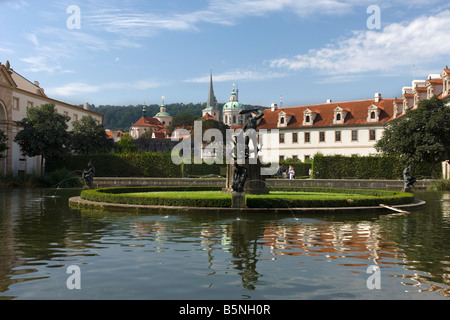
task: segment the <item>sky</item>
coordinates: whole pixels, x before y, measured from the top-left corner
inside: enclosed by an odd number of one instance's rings
[[[114,0],[78,1],[0,0],[0,62],[9,61],[12,68],[30,81],[38,81],[49,97],[73,104],[118,105],[161,104],[163,96],[165,103],[204,103],[208,97],[210,73],[212,69],[215,95],[219,103],[228,102],[234,84],[239,90],[239,102],[246,104],[270,106],[273,102],[286,107],[324,103],[330,98],[333,102],[372,99],[377,91],[385,98],[402,97],[402,87],[410,86],[413,79],[426,79],[429,74],[439,74],[450,62],[450,3],[446,0],[415,0],[381,1],[369,0],[182,0],[122,1]]]

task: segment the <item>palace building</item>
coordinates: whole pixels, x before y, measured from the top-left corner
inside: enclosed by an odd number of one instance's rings
[[[281,162],[289,158],[294,160],[307,161],[313,158],[315,154],[351,156],[356,155],[363,156],[374,155],[378,153],[374,147],[376,143],[382,136],[385,126],[392,120],[403,115],[407,110],[417,108],[419,101],[430,98],[435,95],[441,98],[450,96],[450,69],[446,66],[440,74],[430,74],[426,80],[413,80],[411,86],[403,87],[399,98],[385,98],[379,93],[375,93],[374,98],[357,101],[335,102],[328,100],[323,104],[289,107],[282,107],[272,104],[270,108],[263,110],[264,114],[263,118],[259,120],[258,127],[259,133],[258,144],[261,150],[262,160],[266,162]],[[234,86],[229,100],[223,107],[221,120],[231,128],[236,129],[242,127],[245,121],[244,116],[239,113],[244,108],[238,98],[238,91]],[[203,115],[208,114],[212,116],[211,112],[215,104],[211,73],[209,96],[207,106],[203,111]],[[450,164],[446,161],[443,165],[443,178],[450,178]],[[273,132],[277,132],[277,136],[274,140]]]
[[[64,102],[53,99],[47,96],[37,81],[31,82],[12,69],[8,61],[4,64],[0,64],[0,130],[6,134],[7,138],[7,149],[4,154],[4,158],[0,160],[0,174],[10,173],[14,174],[23,173],[40,173],[40,156],[32,157],[23,156],[19,146],[14,141],[15,136],[22,129],[15,123],[26,117],[26,109],[40,106],[44,104],[54,104],[56,112],[70,116],[69,126],[68,130],[72,130],[72,122],[79,120],[84,116],[92,116],[98,123],[103,124],[103,115],[87,109],[87,103],[82,107],[75,106]]]

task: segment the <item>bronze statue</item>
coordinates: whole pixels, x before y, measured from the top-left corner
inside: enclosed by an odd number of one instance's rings
[[[232,190],[236,192],[243,192],[244,190],[245,181],[247,177],[247,170],[245,166],[236,163],[234,164],[235,168],[233,174]]]
[[[84,180],[89,188],[92,189],[93,187],[93,181],[95,170],[94,166],[92,165],[91,161],[89,161],[88,166],[89,167],[88,170],[83,170],[81,179]]]
[[[413,186],[416,181],[416,177],[410,175],[412,167],[411,168],[411,165],[406,168],[405,168],[403,172],[404,184],[404,190],[406,191],[410,191],[413,187]]]

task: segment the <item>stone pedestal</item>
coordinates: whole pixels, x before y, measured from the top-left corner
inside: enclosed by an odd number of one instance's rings
[[[244,186],[244,193],[249,194],[268,194],[269,192],[265,182],[266,176],[261,175],[261,164],[258,159],[258,163],[254,164],[248,163],[248,158],[244,165],[247,170],[247,175],[246,180]],[[234,164],[228,164],[227,166],[226,185],[222,192],[233,192],[232,187],[233,177],[233,173],[235,168]]]
[[[234,208],[245,208],[245,193],[233,192],[232,193],[232,203],[231,207]]]

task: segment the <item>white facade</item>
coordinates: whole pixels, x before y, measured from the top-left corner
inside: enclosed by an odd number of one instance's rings
[[[39,83],[37,82],[32,83],[10,68],[8,61],[5,65],[0,64],[0,129],[6,134],[8,139],[7,143],[8,149],[5,154],[7,158],[0,160],[0,174],[9,173],[18,174],[19,172],[28,173],[40,173],[40,156],[30,158],[22,155],[18,144],[13,141],[15,136],[22,129],[17,126],[16,122],[26,117],[27,108],[35,107],[50,103],[55,105],[55,109],[58,113],[68,115],[70,119],[68,130],[72,130],[72,125],[73,121],[79,120],[84,116],[92,116],[99,124],[103,123],[103,115],[72,105],[50,98],[45,94],[44,89],[40,88]]]

